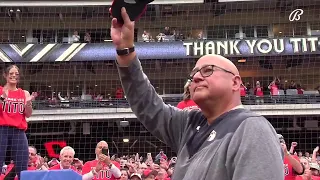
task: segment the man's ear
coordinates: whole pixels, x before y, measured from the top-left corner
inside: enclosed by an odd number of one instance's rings
[[[240,88],[242,81],[240,76],[239,75],[235,75],[233,78],[233,89],[236,90],[240,89]]]

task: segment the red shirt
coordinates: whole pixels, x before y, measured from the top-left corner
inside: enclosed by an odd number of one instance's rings
[[[105,164],[102,170],[101,170],[97,176],[92,179],[93,180],[115,180],[119,178],[114,177],[113,173],[112,175],[111,173],[108,166],[106,165]],[[98,160],[93,160],[85,163],[82,169],[82,175],[89,173],[92,169],[93,168],[97,166]],[[112,165],[113,164],[118,168],[120,169],[120,164],[118,162],[114,161],[112,161]]]
[[[285,180],[296,180],[296,177],[299,175],[296,175],[288,158],[289,157],[285,157],[284,160],[284,166]],[[300,162],[299,157],[294,155],[291,156]]]
[[[121,99],[124,98],[124,93],[122,88],[118,88],[116,91],[116,97],[117,99]]]
[[[264,95],[263,92],[263,88],[261,87],[256,87],[255,90],[255,95],[261,97]]]
[[[297,88],[297,93],[299,94],[303,94],[303,90],[301,88]]]
[[[198,105],[192,100],[188,99],[190,100],[185,100],[178,103],[177,108],[182,109],[199,109]]]
[[[27,130],[27,124],[24,112],[24,108],[26,99],[24,90],[23,90],[19,88],[18,90],[14,91],[10,91],[8,92],[8,96],[5,101],[5,102],[2,103],[2,109],[0,112],[0,126],[8,126],[15,127],[22,130]],[[0,94],[2,94],[2,89],[4,88],[0,86]]]
[[[279,95],[279,90],[276,84],[272,84],[270,88],[271,95]]]
[[[62,170],[61,166],[59,165],[61,164],[56,164],[56,165],[48,169],[51,170]],[[73,166],[71,166],[70,169],[75,171],[75,172],[79,173],[77,169]]]
[[[240,95],[242,96],[246,96],[246,91],[245,87],[241,85],[240,88]]]
[[[302,177],[304,176],[298,176],[293,180],[306,180]],[[320,177],[318,176],[312,176],[312,180],[320,180]]]

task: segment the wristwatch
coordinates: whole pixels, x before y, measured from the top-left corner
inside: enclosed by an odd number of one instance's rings
[[[0,101],[4,102],[5,100],[5,98],[1,96],[0,97]]]
[[[121,50],[117,49],[116,51],[119,56],[124,56],[128,55],[133,52],[135,51],[135,47],[134,46],[130,48],[119,49]]]

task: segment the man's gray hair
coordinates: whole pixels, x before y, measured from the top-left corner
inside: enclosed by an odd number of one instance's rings
[[[68,146],[67,146],[63,148],[62,148],[60,152],[60,156],[61,156],[67,151],[72,151],[70,152],[74,155],[73,156],[75,155],[75,151],[72,147]]]
[[[37,149],[33,146],[28,146],[28,148],[31,148],[35,150],[35,153],[37,153]]]

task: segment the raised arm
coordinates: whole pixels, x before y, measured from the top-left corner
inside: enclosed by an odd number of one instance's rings
[[[132,110],[142,124],[154,135],[165,143],[170,146],[176,151],[178,151],[181,138],[186,128],[189,113],[187,111],[183,111],[171,106],[165,104],[156,92],[154,88],[150,83],[146,75],[144,74],[140,63],[135,52],[131,52],[126,55],[117,55],[117,61],[118,69],[124,92]],[[122,14],[124,21],[123,25],[118,24],[116,18],[112,19],[111,35],[113,42],[118,50],[121,50],[134,47],[134,22],[131,22],[124,8],[122,10]]]
[[[319,150],[319,146],[317,146],[313,151],[312,158],[311,162],[316,163],[317,163],[317,153]]]

